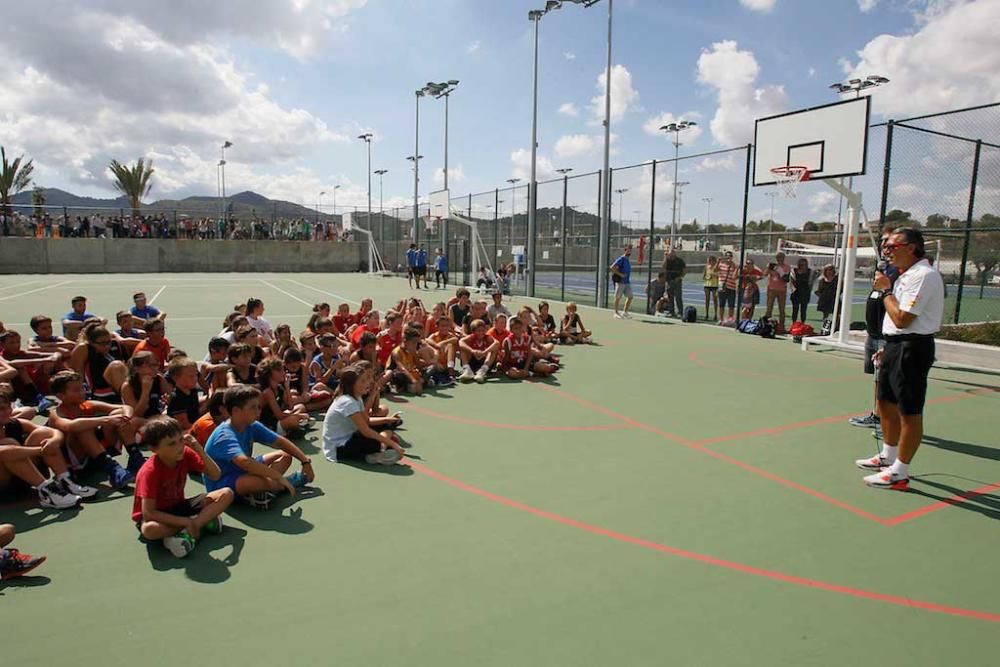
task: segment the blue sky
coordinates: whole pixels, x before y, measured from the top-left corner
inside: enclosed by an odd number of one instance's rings
[[[9,21],[22,40],[11,62],[0,65],[0,83],[19,92],[0,103],[0,142],[36,158],[38,183],[102,197],[113,194],[104,168],[109,158],[153,157],[159,176],[151,198],[214,194],[218,144],[227,137],[235,143],[226,156],[228,191],[250,189],[312,206],[319,192],[340,184],[338,204],[364,204],[366,153],[358,133],[375,132],[373,169],[389,169],[383,185],[388,206],[412,201],[412,173],[404,157],[413,153],[414,90],[430,80],[461,80],[451,99],[450,156],[452,194],[491,190],[513,175],[526,177],[530,137],[532,30],[526,14],[542,0],[276,0],[272,3],[179,1],[166,8],[138,7],[123,0],[51,1],[51,10],[65,17],[58,29],[39,25],[35,11],[15,9]],[[874,94],[874,120],[985,102],[1000,97],[997,77],[950,80],[950,93],[932,88],[964,40],[972,41],[999,14],[997,0],[711,0],[695,3],[652,0],[615,1],[613,166],[672,156],[669,140],[651,129],[675,117],[697,120],[700,128],[685,135],[682,153],[709,151],[749,141],[754,117],[837,100],[827,86],[852,74],[884,74],[894,81]],[[540,48],[539,149],[540,178],[551,177],[553,168],[572,167],[578,174],[600,168],[602,135],[591,101],[600,96],[605,54],[606,3],[588,9],[571,4],[542,18]],[[679,179],[692,181],[683,197],[694,203],[713,196],[713,219],[738,217],[742,156],[691,169]],[[432,174],[443,165],[443,101],[421,101],[421,194],[441,187]],[[827,189],[814,183],[796,203],[779,202],[788,223],[829,217],[837,206]],[[631,186],[623,205],[624,217],[648,215],[648,175],[622,173],[620,185]],[[114,81],[117,58],[140,64],[147,53],[151,61],[132,80]],[[751,201],[751,217],[767,214],[768,199],[758,190]],[[657,178],[658,198],[671,195],[672,173]],[[951,37],[951,49],[921,48]],[[669,219],[670,211],[659,202],[657,219]],[[995,54],[985,66],[1000,70]],[[154,100],[149,90],[169,91]]]

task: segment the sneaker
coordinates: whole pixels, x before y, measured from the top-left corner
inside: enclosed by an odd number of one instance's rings
[[[136,475],[146,460],[146,458],[138,448],[139,447],[134,447],[129,450],[126,469],[134,475]]]
[[[116,462],[112,462],[112,464],[107,471],[110,484],[114,489],[119,490],[123,489],[135,481],[135,475]]]
[[[887,470],[863,477],[864,483],[871,488],[903,491],[908,490],[909,484],[909,478]]]
[[[46,556],[33,556],[25,554],[14,548],[4,549],[5,554],[0,561],[0,579],[7,580],[26,575],[31,571],[40,565],[46,560]]]
[[[879,454],[870,458],[856,460],[855,463],[858,468],[869,470],[880,471],[890,466],[891,462],[886,459]]]
[[[852,417],[849,421],[850,425],[867,428],[877,428],[880,424],[880,418],[872,412],[862,417]]]
[[[471,369],[471,367],[465,367],[460,376],[459,374],[458,380],[462,382],[468,382],[472,381],[475,377],[475,375]]]
[[[195,540],[187,532],[183,530],[172,536],[163,539],[163,546],[173,555],[178,558],[183,558],[190,554],[194,549],[196,544]]]
[[[244,502],[255,509],[266,510],[270,508],[270,504],[276,497],[275,493],[268,491],[264,491],[253,494],[249,494],[241,497]]]
[[[365,460],[368,464],[376,465],[376,464],[389,466],[397,463],[401,457],[399,453],[394,449],[387,449],[382,451],[366,455]]]
[[[627,319],[632,319],[632,315],[628,312],[626,311],[622,313],[622,318]]]
[[[429,376],[431,377],[428,377],[425,383],[425,387],[429,389],[435,388],[437,386],[437,382],[433,376]]]
[[[309,483],[307,477],[302,471],[298,471],[286,477],[286,479],[292,486],[292,487],[297,489],[305,486]]]
[[[92,487],[78,484],[71,478],[67,478],[57,481],[66,494],[79,496],[82,499],[88,499],[97,495],[98,490]]]
[[[55,480],[48,480],[37,488],[40,504],[44,507],[55,509],[66,509],[74,507],[81,502],[80,496],[68,492]]]
[[[209,533],[216,534],[221,534],[224,526],[221,515],[213,519],[208,522],[203,526],[203,530]]]
[[[615,312],[613,316],[616,319],[624,319],[624,316],[621,314],[617,312]]]
[[[474,379],[476,383],[482,384],[486,382],[486,371],[485,367],[484,367],[474,374]]]

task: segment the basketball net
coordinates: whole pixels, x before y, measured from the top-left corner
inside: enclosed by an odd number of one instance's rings
[[[797,189],[800,182],[809,180],[809,168],[802,166],[791,165],[775,167],[770,170],[774,176],[777,189],[782,194],[783,198],[790,199],[796,199]]]
[[[434,233],[435,223],[439,223],[442,218],[428,214],[424,216],[424,218],[426,231],[429,233]]]

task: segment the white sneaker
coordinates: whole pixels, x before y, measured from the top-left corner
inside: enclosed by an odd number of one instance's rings
[[[615,312],[613,316],[616,319],[624,319],[624,316],[617,312]]]
[[[869,475],[863,478],[864,483],[871,488],[903,491],[908,490],[909,484],[909,477],[894,473],[889,470],[884,471]]]
[[[66,509],[74,507],[82,501],[79,496],[69,493],[59,484],[54,480],[48,480],[37,488],[40,504],[44,507],[56,509]]]
[[[464,368],[462,373],[458,377],[459,381],[464,382],[468,382],[472,381],[475,377],[475,375],[469,366]]]
[[[368,464],[377,465],[392,465],[398,462],[402,456],[394,449],[387,449],[382,451],[366,455],[365,459]]]
[[[92,487],[78,484],[71,478],[66,478],[58,481],[59,482],[64,491],[71,495],[76,495],[83,499],[88,499],[93,497],[98,494],[98,490]]]
[[[855,461],[856,466],[862,469],[879,471],[890,466],[892,463],[879,454],[871,458],[859,459]]]
[[[195,546],[195,540],[185,531],[181,531],[175,535],[163,539],[163,546],[173,555],[178,558],[184,558],[194,550]]]
[[[622,313],[622,317],[625,319],[632,319],[632,315],[628,312],[627,311]]]
[[[475,382],[482,384],[486,382],[486,370],[483,366],[479,371],[475,373],[474,378]]]

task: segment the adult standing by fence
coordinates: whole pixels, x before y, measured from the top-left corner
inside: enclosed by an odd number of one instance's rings
[[[683,278],[686,272],[686,264],[683,259],[678,256],[674,248],[670,247],[665,253],[661,268],[665,275],[667,286],[668,313],[680,317],[683,313],[683,294],[682,290]]]
[[[615,284],[614,307],[614,317],[619,319],[626,318],[631,318],[629,311],[633,298],[633,291],[630,283],[631,267],[629,258],[631,253],[631,245],[626,244],[623,249],[623,254],[611,265],[610,269],[612,276],[612,280]],[[619,313],[619,306],[622,296],[626,297],[623,311]]]
[[[886,257],[900,273],[894,284],[885,273],[877,272],[873,285],[880,293],[886,313],[883,321],[884,349],[877,355],[879,388],[878,403],[884,437],[883,448],[877,457],[855,461],[860,468],[879,470],[863,479],[872,488],[907,490],[909,483],[909,467],[923,437],[922,415],[926,396],[928,374],[934,360],[935,346],[934,336],[940,330],[944,307],[944,284],[940,273],[926,260],[923,235],[917,230],[903,227],[895,230],[883,247]]]
[[[719,323],[734,322],[735,318],[736,295],[738,287],[739,269],[733,258],[732,250],[726,250],[718,264],[719,286]]]

